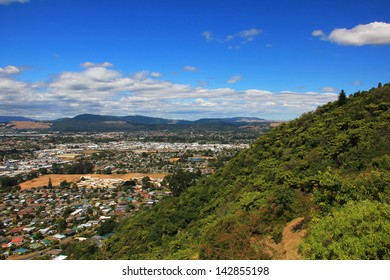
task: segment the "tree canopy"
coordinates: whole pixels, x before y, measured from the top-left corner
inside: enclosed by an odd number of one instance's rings
[[[168,184],[178,188],[173,197],[165,199],[151,209],[146,209],[120,222],[113,237],[106,242],[100,258],[125,259],[246,259],[284,258],[274,248],[282,242],[284,226],[294,219],[302,218],[303,222],[299,229],[307,232],[301,248],[301,257],[311,259],[390,259],[389,233],[390,163],[390,83],[377,88],[342,97],[275,128],[263,135],[248,149],[241,152],[210,176],[186,182],[185,174],[173,174],[165,179]]]

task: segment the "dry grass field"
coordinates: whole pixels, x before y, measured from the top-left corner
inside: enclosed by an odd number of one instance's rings
[[[50,123],[41,122],[23,121],[13,121],[6,125],[7,128],[18,129],[48,129],[50,128],[52,124]]]
[[[102,179],[119,179],[128,180],[136,178],[142,178],[148,176],[151,178],[160,179],[164,178],[167,174],[157,173],[148,174],[138,173],[128,173],[126,174],[114,174],[110,175],[96,174],[50,174],[41,176],[32,180],[27,181],[20,184],[22,190],[31,188],[44,186],[48,184],[50,178],[53,186],[59,186],[60,182],[65,180],[68,182],[76,182],[82,177],[88,177]]]

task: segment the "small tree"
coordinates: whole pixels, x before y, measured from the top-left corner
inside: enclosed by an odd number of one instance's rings
[[[341,106],[345,104],[346,104],[347,100],[346,94],[344,90],[341,90],[341,91],[338,97],[338,102],[339,106]]]
[[[42,233],[42,232],[39,231],[33,235],[32,238],[35,240],[42,240],[44,237]]]
[[[116,226],[116,224],[115,220],[111,218],[103,222],[99,228],[97,229],[97,233],[100,235],[105,235],[110,233],[113,232]]]
[[[58,219],[57,222],[57,227],[59,231],[62,231],[66,229],[67,227],[67,223],[65,219]]]
[[[146,176],[147,177],[143,177],[142,180],[142,189],[147,189],[152,187],[154,185],[151,182],[150,177]]]

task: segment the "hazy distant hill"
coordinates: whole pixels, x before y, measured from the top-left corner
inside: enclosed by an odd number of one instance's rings
[[[0,116],[0,123],[7,123],[13,121],[37,121],[33,119],[32,119],[19,116]]]
[[[103,115],[84,114],[69,118],[64,118],[53,121],[53,125],[52,129],[56,131],[74,132],[89,131],[103,132],[108,131],[144,130],[163,129],[178,129],[192,127],[196,128],[215,129],[229,129],[246,125],[254,125],[263,126],[267,124],[267,121],[257,118],[227,118],[201,119],[196,121],[178,120],[140,116],[115,116]]]
[[[245,124],[252,123],[250,124],[258,123],[262,123],[267,122],[267,120],[259,118],[247,117],[236,117],[232,118],[203,118],[193,122],[196,124],[222,124],[220,123],[229,124]]]

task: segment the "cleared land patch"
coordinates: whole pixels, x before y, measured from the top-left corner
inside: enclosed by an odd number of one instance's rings
[[[53,186],[59,186],[60,183],[65,180],[68,182],[75,182],[79,181],[81,177],[89,177],[99,179],[115,179],[130,180],[136,178],[142,178],[147,176],[153,179],[160,179],[164,178],[167,174],[159,173],[129,173],[125,174],[112,174],[108,175],[102,174],[50,174],[44,175],[34,179],[21,183],[20,186],[22,190],[31,188],[36,187],[47,186],[50,178]]]
[[[24,121],[13,121],[6,125],[6,128],[19,129],[48,129],[53,125],[50,123],[40,122]]]

